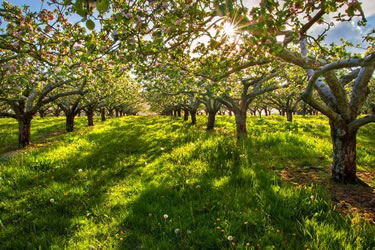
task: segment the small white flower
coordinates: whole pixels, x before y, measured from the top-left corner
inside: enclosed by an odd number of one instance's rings
[[[146,160],[144,164],[147,165],[148,164]]]
[[[2,180],[2,177],[0,177],[0,180]]]
[[[163,152],[164,148],[163,147],[160,148]]]
[[[193,232],[191,230],[187,230],[187,234],[191,234]]]
[[[164,219],[167,219],[168,217],[167,213],[166,215],[165,213],[163,216]]]
[[[314,195],[311,195],[310,199],[311,197],[311,200],[314,200],[315,196],[314,198]]]
[[[84,170],[80,169],[79,168],[78,172],[82,172]]]
[[[230,241],[232,241],[233,240],[233,236],[230,236],[229,234],[228,239]]]
[[[178,234],[180,231],[179,227],[178,229],[177,227],[174,232],[176,233],[174,234]]]
[[[197,186],[194,188],[199,189],[202,187],[200,185],[195,185]]]
[[[54,203],[54,199],[50,199],[50,203]]]

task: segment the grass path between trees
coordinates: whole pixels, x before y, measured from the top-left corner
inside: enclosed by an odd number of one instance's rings
[[[322,117],[296,117],[295,122],[287,123],[283,117],[273,116],[260,119],[256,117],[249,118],[248,125],[249,138],[237,143],[234,137],[234,122],[232,117],[219,116],[215,132],[207,133],[205,129],[206,116],[199,116],[197,125],[193,126],[179,118],[152,116],[112,118],[103,123],[96,119],[95,127],[86,127],[85,117],[78,118],[75,133],[64,133],[64,118],[52,118],[36,119],[32,121],[32,144],[27,150],[15,151],[14,145],[17,141],[17,124],[11,119],[0,119],[0,249],[9,249],[136,249],[375,249],[374,211],[371,205],[375,184],[375,124],[360,129],[358,136],[358,169],[361,177],[366,185],[340,186],[329,181],[329,165],[332,152],[327,121]]]

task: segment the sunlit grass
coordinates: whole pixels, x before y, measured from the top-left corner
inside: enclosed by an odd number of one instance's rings
[[[250,117],[248,123],[249,138],[238,145],[235,139],[233,117],[218,116],[218,127],[214,133],[205,133],[205,116],[200,116],[195,127],[177,118],[161,117],[128,117],[108,120],[104,123],[97,122],[94,128],[88,128],[84,117],[77,119],[77,130],[73,133],[63,133],[64,121],[61,117],[33,121],[32,141],[40,144],[14,157],[0,160],[0,237],[1,249],[48,248],[87,249],[91,248],[108,249],[114,248],[127,249],[143,248],[148,249],[204,249],[247,248],[304,249],[371,249],[375,235],[374,227],[366,223],[354,224],[347,218],[343,218],[334,210],[324,187],[308,186],[304,188],[294,187],[282,182],[273,171],[291,167],[329,166],[332,151],[327,121],[321,117],[296,117],[294,123],[287,123],[283,117],[275,116],[264,118]],[[374,169],[374,125],[360,129],[358,137],[358,161],[361,169]],[[8,119],[0,119],[0,152],[8,151],[16,141],[17,124]],[[56,136],[45,137],[57,131],[62,132]]]

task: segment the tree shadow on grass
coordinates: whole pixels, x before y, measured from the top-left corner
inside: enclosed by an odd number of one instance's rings
[[[145,161],[151,162],[159,157],[163,153],[170,151],[177,145],[189,140],[187,137],[192,137],[187,126],[171,126],[174,133],[178,133],[178,137],[172,140],[160,133],[160,125],[152,127],[152,122],[157,122],[157,118],[153,121],[134,119],[123,122],[114,120],[108,129],[89,132],[83,139],[89,144],[88,151],[74,153],[72,158],[64,159],[60,167],[54,168],[55,161],[51,159],[25,162],[23,166],[27,173],[20,173],[19,180],[13,179],[1,192],[3,202],[0,208],[2,227],[1,238],[5,248],[13,248],[38,247],[47,248],[54,245],[67,245],[69,239],[77,237],[82,227],[105,220],[105,213],[94,212],[96,208],[105,206],[109,196],[108,192],[120,182],[132,175],[139,168],[145,166]],[[33,153],[35,159],[43,157],[43,151]],[[176,121],[165,121],[165,129]],[[36,166],[39,170],[38,178],[33,171]],[[107,235],[102,235],[98,238],[104,241]],[[19,235],[23,235],[23,240],[19,240]],[[75,139],[71,139],[73,144]],[[7,179],[6,175],[2,178]]]
[[[128,210],[129,214],[119,226],[118,230],[124,232],[124,240],[119,243],[118,249],[167,249],[172,247],[176,249],[222,249],[234,247],[244,248],[247,243],[262,249],[271,246],[281,249],[303,249],[305,245],[314,247],[339,248],[343,249],[349,245],[359,247],[351,238],[333,237],[323,230],[327,227],[332,227],[338,231],[350,233],[351,229],[339,215],[333,211],[322,190],[318,189],[296,189],[282,182],[269,171],[259,168],[245,168],[241,162],[232,166],[231,174],[223,175],[212,168],[201,174],[193,184],[167,182],[149,185],[131,204],[122,208]],[[325,234],[328,239],[321,241],[317,238],[317,234]],[[315,226],[306,225],[312,220],[317,221]],[[369,245],[372,241],[368,240],[362,246]],[[232,241],[227,240],[229,236],[233,237]],[[317,198],[311,198],[313,194]],[[318,239],[318,245],[314,243]]]

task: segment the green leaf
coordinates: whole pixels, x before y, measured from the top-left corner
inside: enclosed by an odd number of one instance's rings
[[[77,0],[74,5],[74,8],[77,13],[78,14],[83,17],[85,17],[87,14],[87,10],[85,9],[84,2],[81,0]]]
[[[95,23],[91,20],[87,20],[86,22],[86,26],[89,30],[93,30],[95,27]]]
[[[105,13],[109,8],[110,4],[109,0],[100,0],[98,1],[96,6],[98,11],[100,11],[98,12],[102,14]]]

